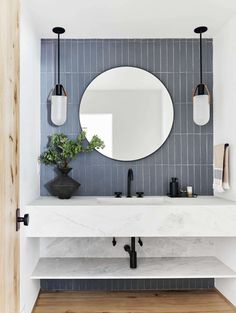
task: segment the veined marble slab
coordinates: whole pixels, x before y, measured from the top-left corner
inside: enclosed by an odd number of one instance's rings
[[[62,258],[66,257],[83,258],[104,258],[108,257],[113,258],[127,258],[128,254],[123,248],[125,244],[130,244],[130,238],[116,238],[117,242],[115,248],[112,244],[112,238],[108,237],[98,237],[94,238],[92,237],[86,238],[82,237],[68,238],[59,238],[51,237],[49,238],[40,238],[40,257],[46,257]],[[217,250],[217,243],[219,242],[220,238],[190,237],[142,237],[143,244],[142,248],[136,241],[136,250],[139,258],[146,257],[183,257],[206,256],[216,256]],[[30,238],[33,240],[36,238]],[[230,242],[229,237],[228,240]]]
[[[215,197],[203,196],[193,199],[173,199],[166,197],[146,197],[144,201],[137,204],[137,199],[130,203],[120,201],[112,203],[117,200],[111,197],[109,201],[104,201],[104,198],[90,197],[75,197],[69,200],[61,200],[54,197],[42,197],[27,206],[24,211],[30,214],[30,222],[29,226],[25,228],[25,235],[29,237],[126,237],[134,236],[149,237],[236,237],[236,202],[226,200]]]
[[[214,257],[190,257],[186,258],[138,258],[138,267],[135,269],[129,269],[129,258],[41,258],[38,263],[31,277],[33,279],[117,279],[126,279],[130,278],[145,279],[161,279],[196,278],[236,278],[236,273],[217,259]]]

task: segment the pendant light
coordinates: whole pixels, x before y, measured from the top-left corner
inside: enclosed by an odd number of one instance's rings
[[[58,47],[57,52],[58,56],[57,61],[58,61],[57,76],[57,83],[53,91],[53,93],[51,97],[51,120],[55,125],[59,126],[63,125],[66,121],[67,117],[67,94],[63,86],[60,82],[60,35],[64,33],[65,29],[61,27],[54,27],[52,31],[58,35]]]
[[[194,123],[200,126],[202,126],[208,123],[210,119],[210,95],[209,90],[206,84],[203,83],[202,66],[202,34],[206,32],[208,28],[204,26],[200,26],[195,29],[194,30],[195,33],[200,34],[200,46],[199,44],[200,52],[200,84],[197,85],[194,91],[193,96],[193,117]]]

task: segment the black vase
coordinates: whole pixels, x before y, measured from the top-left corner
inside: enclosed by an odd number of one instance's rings
[[[60,173],[57,177],[48,183],[47,186],[49,191],[53,196],[57,196],[60,199],[70,199],[74,192],[79,188],[80,184],[75,180],[69,176],[68,175],[72,168],[57,168],[57,169]]]

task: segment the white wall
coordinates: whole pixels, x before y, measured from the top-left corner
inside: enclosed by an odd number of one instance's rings
[[[37,159],[39,154],[40,144],[40,40],[34,28],[33,22],[27,9],[27,0],[21,1],[21,14],[20,53],[20,202],[21,214],[24,214],[24,206],[34,199],[39,196],[40,184],[39,168]],[[36,239],[28,239],[24,238],[24,226],[21,226],[20,255],[20,305],[22,313],[30,313],[39,292],[39,281],[34,281],[30,280],[30,276],[37,261],[39,256],[39,241]]]
[[[219,238],[216,243],[215,247],[216,253],[216,257],[220,260],[225,264],[235,271],[236,271],[236,238]],[[230,301],[236,306],[236,279],[216,279],[215,281],[215,285],[218,290]]]
[[[236,17],[229,21],[222,29],[218,35],[214,39],[214,69],[213,74],[214,72],[214,144],[226,143],[230,143],[230,179],[231,189],[220,196],[229,199],[236,200],[236,42],[235,38],[236,24]]]
[[[227,199],[236,200],[236,42],[235,38],[236,24],[236,16],[225,25],[214,39],[214,72],[214,144],[226,143],[230,143],[230,179],[231,189],[222,194],[217,194],[220,196]],[[234,237],[230,242],[223,239],[218,243],[217,255],[223,262],[235,270],[236,270],[236,240]],[[236,279],[229,280],[223,279],[216,281],[216,287],[236,306]]]

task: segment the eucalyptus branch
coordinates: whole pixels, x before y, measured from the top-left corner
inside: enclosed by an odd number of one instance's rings
[[[96,135],[94,135],[89,143],[87,142],[86,137],[86,133],[83,131],[81,131],[76,140],[70,140],[66,135],[62,133],[54,134],[49,136],[49,140],[47,150],[41,154],[39,158],[40,162],[49,165],[56,165],[60,168],[67,168],[69,163],[77,157],[79,153],[87,152],[91,152],[97,149],[103,149],[105,146],[103,141]]]

